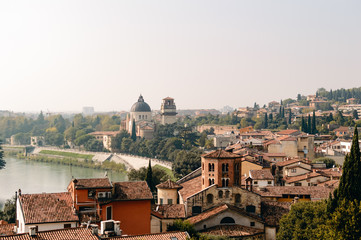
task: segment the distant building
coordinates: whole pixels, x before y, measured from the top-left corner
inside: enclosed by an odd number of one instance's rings
[[[94,107],[83,107],[83,110],[82,111],[83,115],[87,116],[95,114],[94,113]]]
[[[176,117],[177,113],[176,110],[176,106],[173,98],[167,97],[168,98],[164,98],[161,107],[161,122],[163,125],[167,124],[171,124],[176,122]]]

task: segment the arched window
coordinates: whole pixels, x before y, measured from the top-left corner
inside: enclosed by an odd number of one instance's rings
[[[228,187],[229,183],[229,179],[226,179],[225,182],[225,187]]]
[[[229,217],[224,217],[220,222],[220,224],[235,224],[235,220],[233,218]]]
[[[228,172],[229,165],[227,164],[229,163],[225,164],[225,171]]]
[[[209,186],[212,185],[212,182],[210,178],[209,181]]]
[[[225,197],[228,198],[229,198],[230,194],[230,191],[228,189],[225,193]]]
[[[225,164],[222,164],[222,172],[225,172]]]
[[[212,184],[214,184],[214,179],[212,179]]]
[[[214,167],[214,162],[212,165],[212,170],[213,172],[215,168]]]
[[[193,206],[192,209],[192,215],[196,215],[201,213],[202,211],[202,207],[200,206]]]
[[[218,197],[221,198],[223,198],[223,191],[219,191],[218,193]]]
[[[236,194],[235,197],[235,203],[240,203],[241,201],[241,195],[240,194]]]
[[[213,202],[213,197],[214,199],[213,194],[208,194],[207,197],[207,202],[208,204],[212,204]]]
[[[208,171],[212,171],[212,166],[210,162],[208,165],[209,170],[208,168]]]
[[[251,213],[255,213],[256,207],[252,205],[248,205],[247,207],[246,205],[246,211]]]
[[[226,183],[225,179],[222,179],[222,187],[225,187],[226,185]]]

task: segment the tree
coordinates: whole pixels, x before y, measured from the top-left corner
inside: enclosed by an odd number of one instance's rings
[[[190,151],[182,150],[178,153],[174,162],[173,163],[172,168],[174,172],[180,176],[184,176],[190,173],[196,169],[200,167],[201,163],[200,152],[197,150],[199,149],[195,149]]]
[[[313,110],[312,123],[311,134],[316,134],[317,131],[316,126],[316,121],[315,110]]]
[[[85,150],[89,151],[98,152],[104,151],[104,149],[103,142],[96,140],[98,139],[92,138],[88,140],[84,145]]]
[[[288,120],[288,124],[291,124],[292,122],[292,113],[291,109],[289,109]]]
[[[351,201],[358,200],[356,201],[361,201],[361,169],[360,150],[358,140],[358,135],[357,126],[355,126],[355,129],[352,142],[350,153],[346,155],[343,167],[343,171],[342,175],[340,179],[339,187],[334,191],[334,198],[331,197],[329,207],[329,209],[332,213],[336,208],[340,204],[342,200]]]
[[[283,240],[294,239],[300,239],[304,240],[313,239],[325,239],[325,233],[322,229],[326,228],[327,215],[326,212],[327,205],[325,201],[320,201],[316,202],[300,202],[296,204],[292,205],[290,212],[282,217],[280,221],[280,225],[279,230],[277,234],[277,239]]]
[[[307,132],[307,127],[303,116],[302,115],[301,122],[301,131],[303,132]]]
[[[2,143],[1,138],[0,140],[0,169],[4,168],[6,164],[5,160],[3,160],[3,154],[2,145],[1,147]]]
[[[155,166],[156,167],[152,168],[152,174],[154,185],[155,186],[162,182],[166,181],[167,179],[171,178],[164,170]],[[128,174],[128,179],[131,181],[144,181],[146,178],[148,168],[144,167],[143,167],[138,170],[132,169]]]
[[[353,118],[357,120],[359,119],[357,110],[353,110]]]
[[[307,133],[311,133],[312,131],[312,127],[311,118],[309,114],[308,116],[307,129]]]
[[[330,158],[324,157],[319,157],[321,158],[317,158],[313,160],[312,159],[312,163],[324,163],[326,164],[326,168],[332,168],[335,164],[335,160],[334,160]]]
[[[136,133],[135,119],[134,118],[132,122],[132,126],[131,139],[134,141],[136,141],[137,138]]]
[[[10,199],[6,200],[4,207],[2,211],[0,209],[0,219],[3,220],[7,221],[9,223],[15,223],[16,217],[16,201],[15,196]]]
[[[120,151],[121,149],[122,140],[125,138],[129,138],[130,137],[129,133],[126,130],[122,130],[121,132],[116,135],[116,136],[112,138],[111,145],[112,151]]]
[[[155,191],[155,186],[152,173],[151,160],[149,160],[149,165],[147,171],[146,177],[145,180],[147,183],[152,193],[153,192]]]
[[[197,232],[195,229],[194,225],[192,224],[187,220],[183,220],[177,219],[179,220],[175,220],[172,224],[168,225],[167,230],[168,231],[180,231],[184,232],[186,231],[191,237],[195,237],[198,236]]]
[[[268,118],[267,113],[265,113],[264,120],[264,128],[267,129],[268,127]]]

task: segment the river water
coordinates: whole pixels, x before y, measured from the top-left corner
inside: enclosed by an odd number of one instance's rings
[[[73,177],[76,178],[99,178],[104,177],[106,171],[104,170],[80,167],[71,166],[52,163],[47,163],[24,160],[13,157],[5,157],[6,164],[5,168],[0,170],[0,208],[1,210],[5,201],[13,196],[18,189],[21,189],[22,193],[40,193],[45,192],[49,193],[56,192],[62,192],[67,191],[67,187]],[[127,177],[126,173],[113,172],[109,171],[108,176],[110,180],[115,182],[120,181],[127,181]]]

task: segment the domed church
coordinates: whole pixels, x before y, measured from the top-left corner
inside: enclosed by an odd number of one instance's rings
[[[131,135],[133,120],[134,120],[136,127],[136,134],[137,136],[142,138],[149,139],[153,138],[154,131],[155,129],[155,125],[152,119],[152,114],[150,106],[145,102],[143,97],[144,96],[140,95],[137,102],[133,104],[124,125],[123,123],[121,128],[127,130]]]

